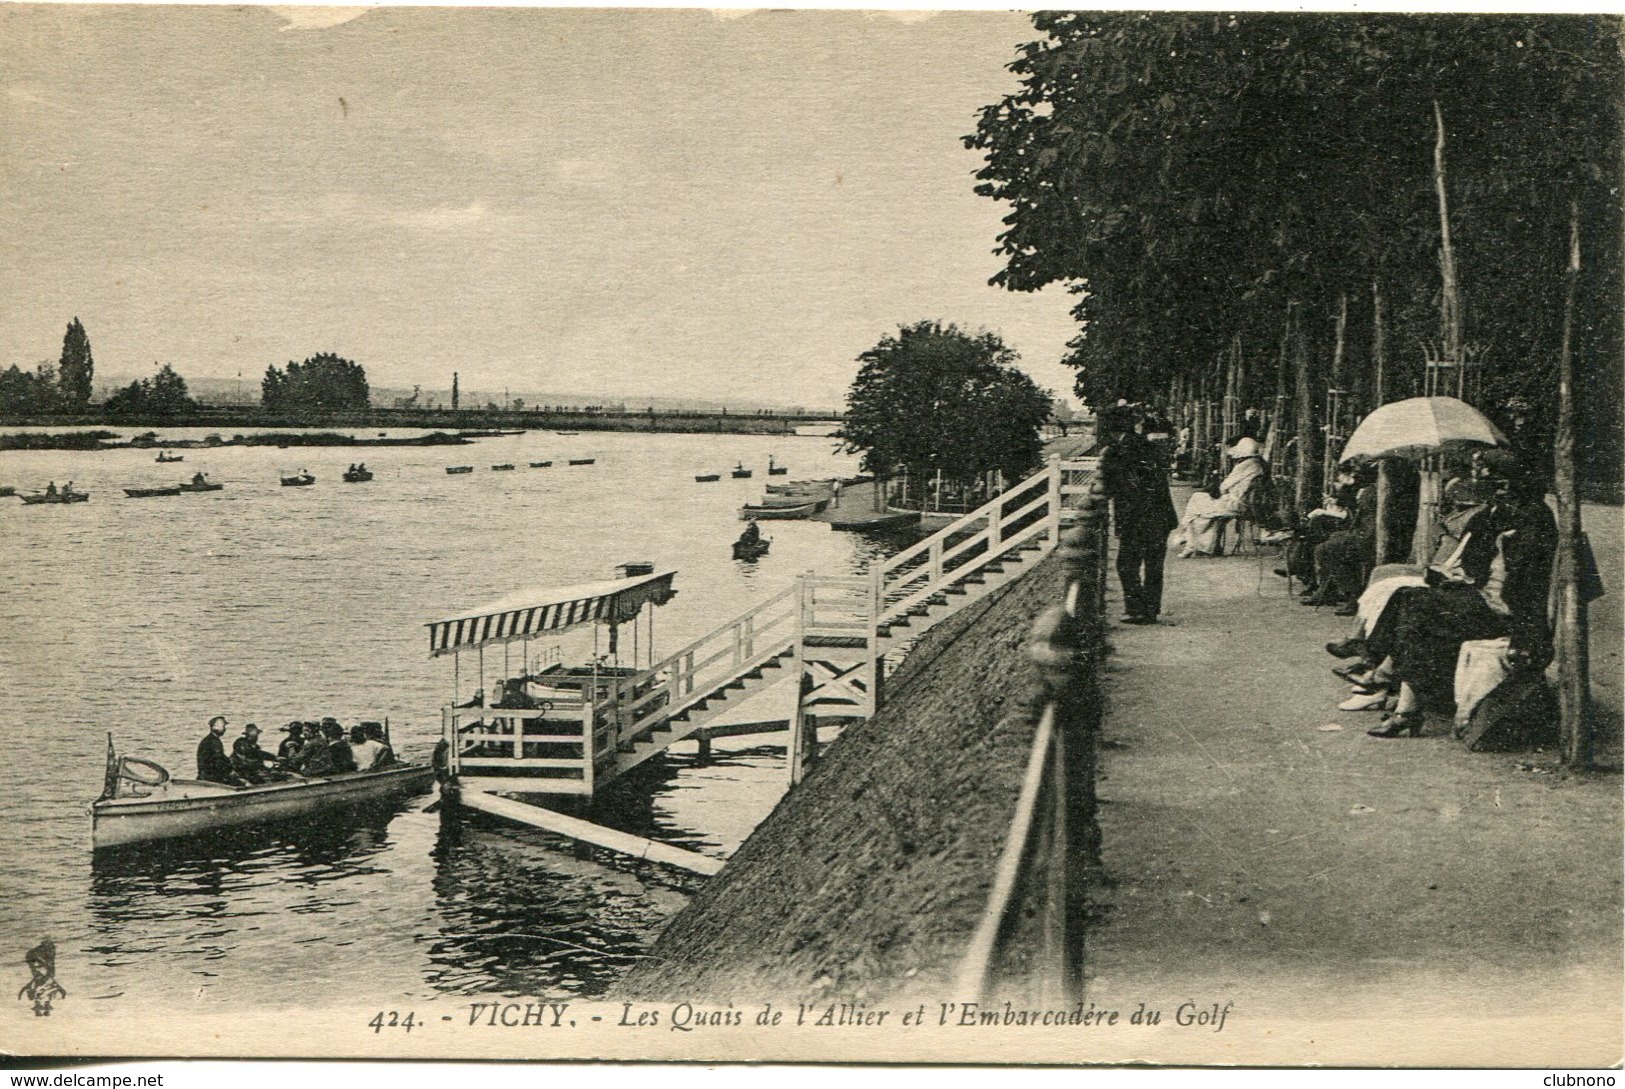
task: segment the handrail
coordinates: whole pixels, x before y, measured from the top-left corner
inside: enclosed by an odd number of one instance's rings
[[[1031,996],[1068,1004],[1079,1001],[1083,986],[1083,935],[1081,929],[1089,869],[1098,862],[1098,830],[1095,819],[1095,753],[1101,709],[1099,663],[1103,645],[1107,544],[1103,499],[1096,483],[1080,503],[1080,522],[1063,538],[1061,554],[1066,573],[1065,603],[1048,609],[1034,623],[1027,652],[1042,675],[1043,704],[1020,791],[987,904],[960,963],[956,993],[961,999],[987,1001],[998,987],[1040,992]],[[1016,925],[1030,907],[1036,907],[1043,934],[1027,980],[1008,980],[1003,967]]]
[[[917,557],[928,550],[932,540],[943,539],[990,515],[994,508],[1042,479],[1046,480],[1056,473],[1053,462],[993,498],[980,507],[938,530],[930,537],[894,555],[880,565],[881,572],[889,572]]]

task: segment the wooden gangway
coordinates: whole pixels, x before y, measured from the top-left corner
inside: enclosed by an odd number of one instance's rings
[[[871,717],[880,706],[885,675],[929,627],[1020,576],[1056,546],[1069,508],[1086,493],[1097,463],[1087,459],[1057,460],[941,530],[853,578],[804,573],[794,583],[683,647],[636,669],[601,664],[571,668],[556,662],[528,678],[545,686],[545,700],[505,693],[488,702],[480,698],[442,708],[444,737],[449,741],[447,769],[465,791],[591,798],[608,784],[681,741],[708,738],[706,727],[743,702],[786,680],[796,679],[788,728],[790,779],[798,781],[814,754],[817,719]],[[431,625],[441,654],[473,623],[482,646],[492,620],[501,638],[522,637],[521,623],[534,624],[535,607],[523,599]],[[621,595],[669,593],[669,573],[651,573],[628,583]],[[616,614],[616,584],[586,586],[610,604],[586,606]],[[513,816],[512,804],[474,807]],[[613,836],[594,841],[623,850]]]

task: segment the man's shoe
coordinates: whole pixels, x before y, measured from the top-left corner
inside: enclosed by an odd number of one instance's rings
[[[1349,617],[1357,615],[1358,611],[1358,601],[1350,601],[1340,604],[1333,614],[1339,617]]]
[[[1285,578],[1289,578],[1292,577],[1290,572],[1285,568],[1274,568],[1273,571],[1275,575]]]
[[[1156,623],[1155,618],[1138,615],[1125,615],[1120,618],[1120,622],[1124,624],[1139,625],[1147,625]]]

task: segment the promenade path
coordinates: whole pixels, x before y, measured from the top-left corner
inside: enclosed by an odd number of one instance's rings
[[[1169,559],[1164,625],[1113,629],[1099,791],[1106,882],[1098,894],[1088,956],[1091,998],[1132,1010],[1141,999],[1169,1014],[1181,1003],[1236,1003],[1230,1017],[1269,1031],[1239,1033],[1250,1049],[1236,1061],[1413,1062],[1444,1058],[1490,1065],[1616,1063],[1620,1047],[1621,942],[1620,623],[1620,509],[1594,506],[1584,511],[1610,594],[1593,606],[1592,657],[1606,771],[1574,778],[1561,771],[1553,752],[1474,754],[1451,738],[1449,720],[1432,717],[1421,739],[1380,740],[1365,735],[1378,716],[1335,710],[1348,689],[1332,675],[1324,643],[1346,634],[1348,622],[1288,598],[1269,558]],[[1162,1061],[1226,1061],[1210,1040],[1168,1028],[1154,1049]]]

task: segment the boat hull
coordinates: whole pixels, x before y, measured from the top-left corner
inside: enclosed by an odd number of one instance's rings
[[[764,541],[756,545],[751,545],[736,541],[732,547],[734,560],[754,560],[768,553],[770,546],[770,542]]]
[[[219,491],[224,490],[225,485],[220,483],[191,484],[187,483],[178,486],[179,492],[199,493]]]
[[[177,487],[160,487],[158,488],[127,488],[123,489],[128,497],[133,498],[176,496],[181,495],[181,489]]]
[[[789,520],[806,519],[823,508],[822,502],[811,502],[803,505],[745,506],[740,508],[739,515],[740,520]]]
[[[40,494],[19,496],[23,503],[28,505],[49,504],[65,504],[88,501],[90,493],[60,493],[54,496]]]
[[[220,830],[296,819],[331,810],[389,802],[430,792],[434,770],[426,765],[409,764],[377,771],[235,789],[188,780],[175,780],[146,797],[98,801],[91,807],[93,848],[99,850],[133,844],[206,835]]]

